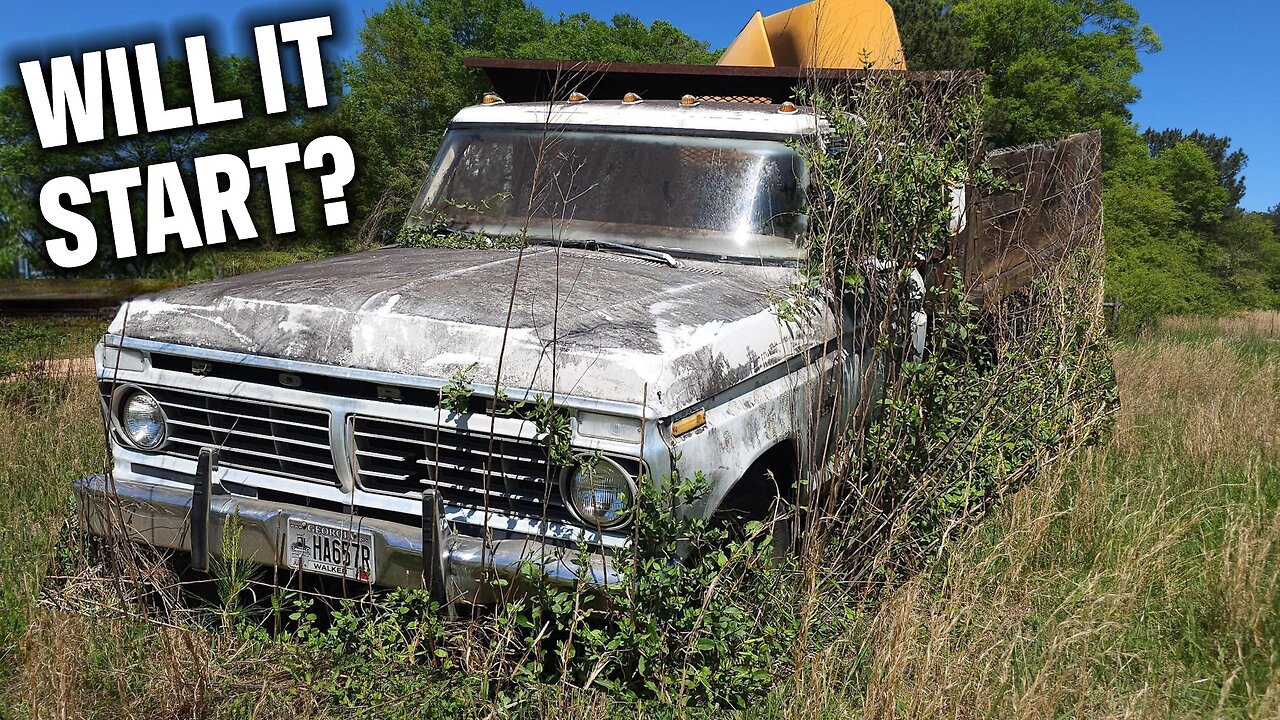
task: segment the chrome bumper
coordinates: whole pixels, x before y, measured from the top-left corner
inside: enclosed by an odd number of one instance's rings
[[[424,563],[422,527],[271,502],[229,494],[214,494],[211,498],[207,527],[209,549],[216,555],[223,546],[222,537],[228,518],[238,516],[240,531],[238,555],[241,559],[294,572],[287,562],[286,529],[290,518],[308,519],[372,533],[376,567],[372,585],[430,589],[430,584],[424,581],[435,557]],[[437,567],[443,568],[443,602],[494,603],[503,591],[493,579],[503,579],[518,587],[525,576],[521,569],[533,567],[551,581],[569,585],[579,580],[590,585],[609,588],[620,583],[608,556],[596,550],[583,560],[575,550],[528,539],[489,540],[457,533],[444,526],[439,537]],[[110,480],[98,474],[75,483],[75,491],[82,527],[98,536],[123,539],[169,549],[188,551],[192,550],[192,489],[121,479]]]

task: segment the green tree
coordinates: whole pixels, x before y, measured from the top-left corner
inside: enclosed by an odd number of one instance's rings
[[[1158,156],[1184,140],[1190,140],[1204,149],[1219,173],[1219,182],[1228,192],[1227,204],[1230,209],[1238,207],[1246,192],[1245,178],[1242,173],[1248,163],[1248,157],[1244,150],[1238,149],[1231,151],[1232,141],[1230,137],[1204,133],[1197,129],[1188,134],[1179,129],[1167,129],[1163,131],[1148,130],[1143,134],[1153,156]]]
[[[961,25],[959,16],[951,10],[951,3],[946,0],[891,0],[890,4],[894,11],[908,66],[911,70],[936,70],[969,69],[973,67],[974,53]]]
[[[1220,261],[1217,247],[1186,227],[1186,215],[1179,209],[1177,200],[1150,177],[1146,180],[1114,182],[1105,192],[1105,227],[1108,255],[1107,280],[1108,295],[1121,298],[1124,326],[1135,327],[1149,324],[1163,315],[1222,312],[1233,306],[1232,301],[1208,269]]]
[[[1201,144],[1186,138],[1153,156],[1151,146],[1132,127],[1105,176],[1106,235],[1109,259],[1108,292],[1123,299],[1127,325],[1145,324],[1167,314],[1216,313],[1239,308],[1280,308],[1280,245],[1270,216],[1262,213],[1248,213],[1227,207],[1228,190],[1223,186],[1217,166]]]
[[[12,258],[22,254],[56,275],[68,273],[46,261],[43,240],[64,234],[46,223],[39,211],[39,192],[48,179],[70,175],[86,181],[90,173],[176,161],[185,177],[195,205],[192,158],[219,153],[244,154],[252,148],[298,141],[309,138],[308,121],[315,116],[295,110],[279,115],[266,116],[257,66],[245,57],[217,56],[210,58],[216,96],[241,98],[247,116],[243,120],[205,127],[186,128],[160,133],[142,133],[124,138],[110,136],[115,124],[111,102],[106,103],[108,138],[98,143],[41,149],[24,89],[16,85],[0,89],[0,238],[0,259],[6,271],[13,267]],[[155,276],[189,275],[197,264],[210,260],[215,250],[183,250],[172,236],[168,252],[150,255],[145,252],[147,195],[145,186],[129,191],[138,255],[128,260],[114,260],[112,230],[105,196],[94,194],[92,203],[75,209],[90,219],[99,231],[99,262],[71,273],[88,275]],[[320,194],[314,178],[299,170],[292,175],[299,236],[313,240],[333,237],[320,219]],[[240,247],[272,247],[276,242],[263,171],[257,171],[248,203],[259,238]],[[190,106],[192,99],[186,62],[170,59],[160,67],[166,107]],[[289,87],[291,108],[304,108],[299,87]]]
[[[21,88],[17,86],[0,87],[0,277],[6,277],[14,271],[17,257],[27,254],[26,250],[32,240],[29,236],[39,217],[38,207],[35,202],[33,178],[39,175],[39,147],[34,140],[33,127]]]
[[[985,71],[990,130],[995,144],[1013,145],[1101,127],[1108,131],[1106,140],[1111,143],[1131,117],[1129,107],[1141,94],[1132,79],[1141,69],[1140,54],[1161,47],[1154,31],[1140,20],[1137,10],[1125,0],[958,0],[952,5],[973,48],[977,67]],[[1113,148],[1109,143],[1105,150],[1109,156]]]
[[[583,12],[561,18],[548,24],[542,36],[532,36],[513,50],[513,57],[536,59],[562,59],[630,63],[710,64],[717,59],[718,54],[710,52],[707,43],[695,40],[669,23],[659,20],[648,26],[636,18],[626,14],[617,14],[607,23]]]
[[[1220,224],[1224,218],[1228,195],[1228,191],[1220,185],[1218,172],[1211,159],[1201,146],[1189,140],[1184,140],[1161,153],[1153,162],[1156,180],[1174,198],[1178,208],[1185,216],[1190,227],[1200,231],[1210,230]]]
[[[363,240],[377,242],[390,239],[403,220],[449,120],[461,108],[476,101],[488,87],[481,73],[466,69],[461,61],[470,56],[622,62],[707,64],[718,56],[703,44],[661,20],[648,26],[628,15],[617,15],[608,23],[582,13],[551,20],[526,0],[414,0],[396,3],[369,17],[360,34],[361,47],[353,60],[344,66],[344,83],[349,90],[340,103],[339,116],[355,142],[360,174],[353,186],[359,216],[366,217]]]
[[[1280,244],[1269,217],[1261,213],[1237,212],[1228,216],[1215,233],[1215,240],[1221,250],[1214,272],[1221,280],[1224,287],[1238,306],[1251,308],[1275,308],[1280,298]]]

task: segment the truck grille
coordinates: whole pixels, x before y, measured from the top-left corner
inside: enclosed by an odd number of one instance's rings
[[[489,511],[506,515],[553,522],[572,521],[559,489],[559,469],[549,467],[545,445],[536,441],[494,437],[492,441],[492,463],[488,462],[491,437],[486,433],[469,433],[450,428],[405,423],[357,416],[352,418],[358,482],[367,490],[397,494],[419,493],[426,487],[436,488],[446,504]]]
[[[537,440],[495,436],[491,439],[487,432],[469,432],[455,428],[354,415],[349,418],[356,484],[366,491],[403,497],[419,497],[424,488],[434,488],[447,506],[542,522],[579,525],[560,490],[561,469],[550,464],[545,444]],[[202,447],[219,447],[222,466],[333,486],[341,484],[334,464],[333,443],[342,441],[331,436],[329,411],[155,386],[137,386],[153,395],[168,417],[169,438],[159,453],[196,460]],[[638,459],[616,458],[636,478],[645,470]],[[99,387],[104,400],[110,407],[113,384],[104,380]],[[258,493],[276,492],[259,488]]]
[[[197,458],[201,447],[220,447],[220,463],[229,467],[333,485],[338,484],[330,442],[329,415],[327,411],[291,407],[157,387],[146,387],[163,409],[169,422],[169,437],[164,452],[178,457]]]

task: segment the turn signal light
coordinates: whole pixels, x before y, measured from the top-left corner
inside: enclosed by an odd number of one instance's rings
[[[674,437],[680,437],[706,425],[706,410],[698,410],[698,411],[672,423],[671,432]]]

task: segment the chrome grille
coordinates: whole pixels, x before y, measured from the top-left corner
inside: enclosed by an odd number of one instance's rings
[[[555,522],[566,522],[572,520],[559,490],[559,470],[549,467],[545,445],[537,441],[492,437],[492,460],[490,464],[490,436],[486,433],[470,433],[451,428],[412,424],[357,416],[352,419],[358,482],[367,490],[401,495],[420,492],[427,487],[436,488],[446,504],[474,509],[485,509],[503,515]]]
[[[160,403],[168,420],[169,436],[163,452],[178,457],[197,458],[201,447],[219,447],[221,464],[229,467],[333,485],[338,484],[330,442],[329,413],[321,410],[299,408],[158,387],[142,387]]]

